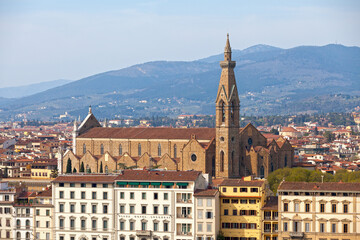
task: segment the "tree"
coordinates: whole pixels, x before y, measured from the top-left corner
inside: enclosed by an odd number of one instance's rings
[[[76,168],[73,168],[73,173],[76,173],[77,172]]]
[[[329,143],[333,141],[335,139],[335,135],[332,133],[328,131],[325,131],[324,136],[325,137],[327,142]]]
[[[90,167],[87,171],[87,173],[91,173],[91,169]]]
[[[103,165],[101,161],[100,167],[100,171],[98,172],[103,173]]]
[[[66,173],[72,173],[72,164],[70,158],[69,158],[67,162]]]
[[[80,171],[78,172],[85,172],[84,167],[84,163],[82,162],[80,167]]]
[[[276,129],[272,128],[270,132],[271,133],[275,135],[279,135],[279,131]]]
[[[320,134],[319,133],[317,126],[316,126],[314,130],[314,134],[316,135]]]
[[[50,176],[52,178],[56,178],[58,175],[58,169],[56,168],[52,170]]]
[[[220,232],[217,234],[216,240],[224,240],[225,238],[225,237],[222,231],[218,231]]]

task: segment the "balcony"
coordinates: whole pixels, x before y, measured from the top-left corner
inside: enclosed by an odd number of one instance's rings
[[[192,200],[190,199],[177,199],[177,203],[192,203]]]
[[[177,232],[177,235],[182,236],[192,236],[192,232]]]
[[[151,237],[151,230],[137,230],[136,233],[137,236],[140,236]]]
[[[192,218],[192,215],[190,214],[177,214],[177,218],[181,218],[190,219]]]
[[[303,238],[304,237],[304,233],[302,232],[290,232],[289,235],[291,238]]]

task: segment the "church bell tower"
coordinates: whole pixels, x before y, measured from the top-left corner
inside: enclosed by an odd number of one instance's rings
[[[216,100],[216,145],[215,168],[215,177],[240,177],[240,165],[239,154],[240,150],[239,143],[239,119],[240,103],[235,79],[234,70],[236,62],[231,60],[231,49],[229,39],[229,34],[227,34],[227,39],[224,54],[224,61],[219,62],[222,69]]]

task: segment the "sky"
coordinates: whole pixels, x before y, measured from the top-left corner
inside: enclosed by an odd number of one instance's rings
[[[310,45],[321,46],[334,43],[350,46],[360,46],[360,0],[319,0],[315,1],[299,0],[230,0],[226,1],[210,0],[157,0],[151,1],[93,0],[0,0],[0,87],[18,86],[60,79],[76,80],[102,72],[119,69],[144,62],[161,60],[176,61],[190,61],[221,53],[225,45],[226,33],[230,33],[230,42],[233,49],[244,49],[257,44],[264,44],[284,48],[290,48],[302,45]]]

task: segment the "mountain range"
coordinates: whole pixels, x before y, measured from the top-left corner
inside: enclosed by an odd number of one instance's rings
[[[33,119],[52,120],[67,111],[71,118],[85,115],[89,105],[93,105],[93,112],[100,118],[155,116],[175,116],[179,114],[215,114],[214,103],[221,71],[219,63],[223,58],[223,53],[194,61],[158,61],[135,65],[127,68],[101,73],[78,80],[37,93],[19,98],[0,98],[0,119]],[[241,114],[252,115],[263,115],[309,113],[320,113],[336,111],[343,112],[351,111],[360,104],[360,48],[333,44],[323,46],[301,46],[289,49],[283,49],[265,45],[258,45],[242,50],[233,50],[232,57],[237,63],[235,72],[241,104]]]

